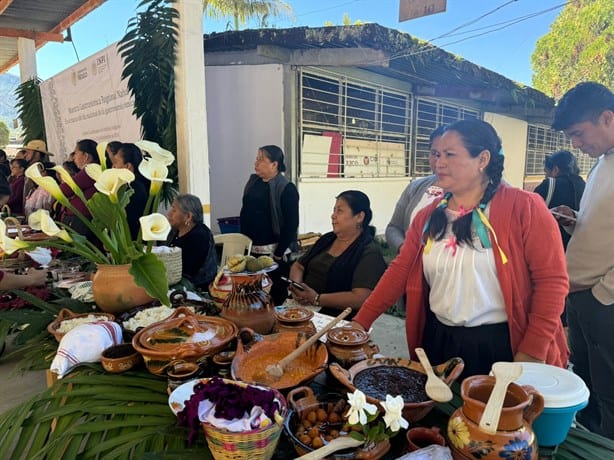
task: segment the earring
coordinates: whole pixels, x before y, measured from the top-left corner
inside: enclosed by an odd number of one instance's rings
[[[357,224],[356,227],[356,229],[361,229],[362,227],[362,225],[361,224]]]
[[[483,173],[484,171],[484,167],[480,167],[482,168],[479,168],[480,173]]]

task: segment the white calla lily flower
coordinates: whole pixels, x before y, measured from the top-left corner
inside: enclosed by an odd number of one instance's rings
[[[168,169],[166,165],[152,158],[144,158],[138,167],[139,172],[146,178],[151,181],[150,192],[151,194],[156,195],[160,191],[163,182],[172,182],[172,180],[168,178]]]
[[[109,142],[101,142],[97,144],[96,149],[100,163],[102,169],[106,171],[106,150],[108,143]]]
[[[78,187],[70,173],[62,166],[58,165],[55,166],[50,169],[55,170],[62,180],[62,182],[66,183],[74,192]]]
[[[27,242],[17,239],[13,239],[7,236],[6,235],[6,225],[4,221],[0,220],[0,249],[5,253],[10,255],[11,254],[18,250],[30,248],[30,246]]]
[[[154,213],[149,215],[139,218],[142,232],[142,237],[144,241],[165,241],[171,229],[167,217],[160,213]]]
[[[84,168],[86,173],[89,177],[95,181],[98,181],[102,173],[102,169],[100,165],[95,163],[90,163],[84,166]]]
[[[135,180],[135,176],[133,172],[128,169],[122,168],[118,169],[105,169],[93,186],[100,192],[108,196],[113,202],[117,202],[118,200],[117,194],[120,187]]]
[[[385,411],[385,414],[383,418],[387,428],[390,428],[394,432],[398,431],[401,428],[408,428],[408,421],[403,418],[402,413],[404,406],[404,402],[401,396],[392,397],[391,395],[386,395],[386,402],[380,402]]]
[[[150,141],[146,140],[136,141],[135,143],[141,150],[149,154],[151,158],[167,166],[171,165],[175,160],[174,155],[169,151],[161,147],[155,142]]]
[[[347,393],[350,406],[348,414],[348,422],[353,425],[359,423],[363,425],[367,424],[367,419],[366,412],[372,415],[377,412],[377,407],[373,404],[367,402],[365,394],[359,390],[355,390],[355,393]]]
[[[41,173],[41,169],[42,163],[34,163],[26,169],[25,175],[38,185],[51,194],[53,198],[63,204],[67,203],[67,199],[61,190],[59,185],[54,178],[47,176],[43,176]]]
[[[39,209],[28,216],[28,224],[32,229],[43,231],[46,235],[59,238],[69,243],[73,241],[69,234],[66,230],[59,227],[51,217],[48,211],[44,209]]]

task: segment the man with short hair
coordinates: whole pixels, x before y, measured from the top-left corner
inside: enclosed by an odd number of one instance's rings
[[[570,360],[574,371],[585,381],[591,392],[589,406],[578,414],[578,421],[589,429],[614,440],[614,211],[614,94],[606,87],[593,81],[579,84],[567,92],[559,102],[555,110],[553,129],[564,131],[570,138],[573,146],[598,161],[589,174],[574,224],[574,213],[565,205],[554,209],[570,218],[556,218],[573,232],[566,253],[570,285],[567,308],[567,317],[569,329]]]

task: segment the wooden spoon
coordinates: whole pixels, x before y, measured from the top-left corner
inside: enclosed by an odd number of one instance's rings
[[[357,447],[363,444],[365,442],[354,439],[348,436],[342,436],[332,440],[326,445],[310,452],[294,460],[320,460],[339,450],[353,447]]]
[[[285,367],[302,354],[322,336],[329,330],[351,313],[352,309],[348,306],[344,311],[325,326],[322,329],[312,336],[296,349],[275,364],[271,364],[266,367],[266,372],[271,378],[278,379],[282,377]]]
[[[453,396],[452,392],[448,385],[435,374],[431,365],[423,349],[421,348],[416,348],[415,352],[427,375],[427,379],[425,389],[426,394],[433,400],[439,402],[447,402],[451,400]]]
[[[509,362],[495,362],[492,367],[492,372],[495,377],[495,384],[486,405],[479,424],[479,429],[485,433],[492,434],[496,433],[504,402],[508,385],[521,376],[523,369],[522,364]]]

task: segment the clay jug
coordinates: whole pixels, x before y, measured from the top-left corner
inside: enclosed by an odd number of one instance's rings
[[[92,279],[92,293],[96,304],[100,310],[109,313],[117,314],[125,312],[135,307],[146,304],[153,301],[153,298],[148,295],[144,288],[135,284],[133,276],[129,272],[131,264],[119,265],[111,265],[97,264],[97,270]]]
[[[314,324],[311,320],[315,313],[304,307],[291,307],[274,313],[276,320],[273,330],[274,333],[281,332],[304,332],[309,337],[316,333],[316,328]]]
[[[330,355],[332,356],[333,360],[340,364],[343,368],[348,369],[355,364],[366,359],[373,357],[374,354],[379,353],[379,347],[370,340],[368,333],[358,328],[350,326],[343,326],[331,329],[327,334],[326,346]]]
[[[263,288],[263,278],[268,275],[260,273],[252,275],[243,274],[239,275],[231,275],[232,281],[232,289],[230,293],[224,301],[220,316],[233,322],[237,325],[239,329],[246,327],[252,329],[258,333],[262,334],[266,334],[270,333],[275,321],[274,310],[274,306],[269,295]]]
[[[452,415],[449,420],[447,432],[454,459],[478,458],[482,460],[508,458],[534,460],[538,459],[538,443],[531,426],[533,421],[543,411],[544,401],[542,395],[530,386],[522,386],[512,383],[508,386],[496,433],[493,435],[480,431],[479,424],[487,402],[495,383],[495,378],[490,376],[473,376],[465,379],[461,386],[461,394],[463,401],[463,406],[457,409]]]

